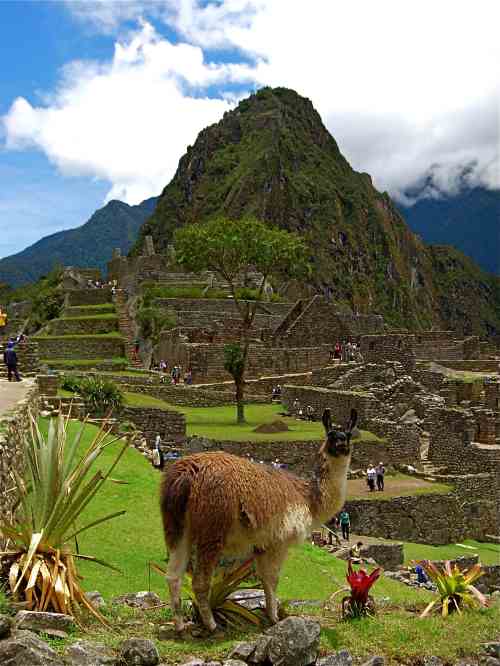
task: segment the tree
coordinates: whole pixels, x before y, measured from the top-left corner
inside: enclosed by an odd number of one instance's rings
[[[304,276],[308,270],[306,245],[298,235],[268,225],[255,219],[231,220],[224,218],[217,218],[208,222],[188,225],[176,231],[174,238],[178,263],[187,269],[196,272],[207,270],[213,271],[228,284],[241,320],[240,337],[239,344],[228,345],[225,350],[225,367],[232,375],[235,382],[237,406],[237,423],[244,423],[244,396],[245,374],[249,344],[249,336],[258,307],[258,303],[262,299],[265,283],[271,275],[278,275],[290,278]],[[246,284],[249,271],[258,271],[263,277],[254,300],[244,300],[239,296],[237,287],[240,282]]]

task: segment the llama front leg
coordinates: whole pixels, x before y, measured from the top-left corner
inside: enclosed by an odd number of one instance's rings
[[[181,591],[182,585],[182,581],[188,565],[190,557],[190,548],[186,537],[174,548],[171,548],[166,577],[169,589],[171,606],[175,626],[175,630],[180,633],[185,627],[182,612]]]
[[[279,580],[280,571],[287,554],[287,547],[281,544],[281,547],[276,547],[268,549],[257,556],[256,564],[257,574],[262,583],[266,600],[266,611],[270,621],[274,624],[279,621],[278,614],[278,606],[276,594],[276,590]]]

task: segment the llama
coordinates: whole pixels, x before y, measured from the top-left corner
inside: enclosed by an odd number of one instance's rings
[[[237,456],[222,452],[200,453],[188,456],[172,464],[164,474],[161,486],[161,508],[166,544],[170,554],[166,576],[176,631],[184,630],[180,596],[183,577],[191,560],[193,565],[193,589],[203,623],[210,632],[215,631],[216,625],[208,600],[212,575],[221,557],[227,556],[255,554],[257,574],[262,582],[266,601],[266,612],[272,624],[278,621],[276,591],[280,571],[290,545],[305,541],[313,528],[331,519],[341,508],[345,501],[347,477],[351,454],[351,433],[357,421],[357,412],[353,408],[345,432],[332,430],[330,410],[325,410],[322,420],[327,437],[319,450],[318,471],[309,482],[286,472],[252,462]]]

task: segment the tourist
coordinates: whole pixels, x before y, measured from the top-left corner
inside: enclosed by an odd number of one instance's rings
[[[298,415],[300,407],[300,404],[297,398],[293,401],[292,408],[292,413],[296,416]]]
[[[350,553],[350,558],[355,562],[361,562],[361,548],[364,544],[360,541],[359,541],[351,548]]]
[[[133,354],[135,361],[136,359],[137,361],[140,348],[140,341],[139,339],[135,339],[133,343]]]
[[[347,541],[349,541],[350,525],[350,517],[348,512],[344,508],[339,516],[339,520],[342,532],[342,538]]]
[[[420,584],[426,584],[429,580],[423,568],[420,564],[416,564],[415,571],[417,575],[417,582]]]
[[[167,363],[164,359],[160,359],[159,366],[159,370],[161,373],[165,373],[167,370]]]
[[[376,472],[375,468],[372,463],[370,463],[367,469],[367,484],[369,488],[370,492],[375,491],[376,476]]]
[[[306,408],[306,416],[307,420],[312,421],[314,420],[314,408],[310,405],[309,404]]]
[[[351,362],[352,358],[352,346],[350,341],[348,340],[345,345],[345,358],[346,362]]]
[[[187,385],[192,385],[192,372],[191,368],[188,368],[187,372],[185,374],[184,379],[184,383]]]
[[[342,358],[342,350],[341,345],[339,341],[338,340],[335,344],[333,355],[334,359],[340,362]]]
[[[152,463],[155,468],[162,470],[164,466],[164,462],[165,462],[163,454],[161,447],[161,438],[159,434],[157,434],[153,450],[152,457]]]
[[[384,483],[385,469],[384,464],[381,462],[377,465],[376,470],[376,476],[377,490],[379,491],[383,491],[384,489]]]
[[[5,327],[7,323],[7,313],[3,311],[1,307],[0,308],[0,333],[2,333],[2,332]]]
[[[14,348],[17,341],[11,338],[7,344],[7,347],[4,353],[4,362],[7,367],[7,372],[8,382],[12,381],[12,375],[14,375],[16,381],[22,381],[19,375],[17,367],[17,361],[18,363],[17,355]]]

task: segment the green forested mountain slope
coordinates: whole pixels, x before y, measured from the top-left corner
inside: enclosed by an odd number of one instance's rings
[[[203,130],[181,159],[175,176],[162,192],[155,211],[142,228],[132,253],[139,253],[147,233],[152,235],[158,249],[165,249],[176,227],[201,221],[220,214],[235,218],[251,215],[303,235],[309,244],[313,273],[305,293],[323,292],[331,294],[334,300],[357,311],[381,312],[390,324],[397,326],[455,328],[463,332],[473,332],[483,335],[500,333],[500,281],[484,274],[460,253],[444,248],[430,249],[412,233],[388,195],[375,190],[369,175],[355,172],[345,159],[310,102],[290,89],[265,88],[240,103],[236,109],[225,114],[221,121]],[[454,305],[458,293],[460,297],[460,310],[466,314],[461,319]]]
[[[42,275],[46,275],[56,265],[105,268],[107,262],[111,257],[113,249],[119,247],[125,255],[136,239],[140,227],[153,211],[158,198],[151,198],[135,206],[114,200],[95,212],[87,222],[78,228],[62,231],[43,238],[23,251],[0,260],[0,281],[15,287],[38,280]]]

